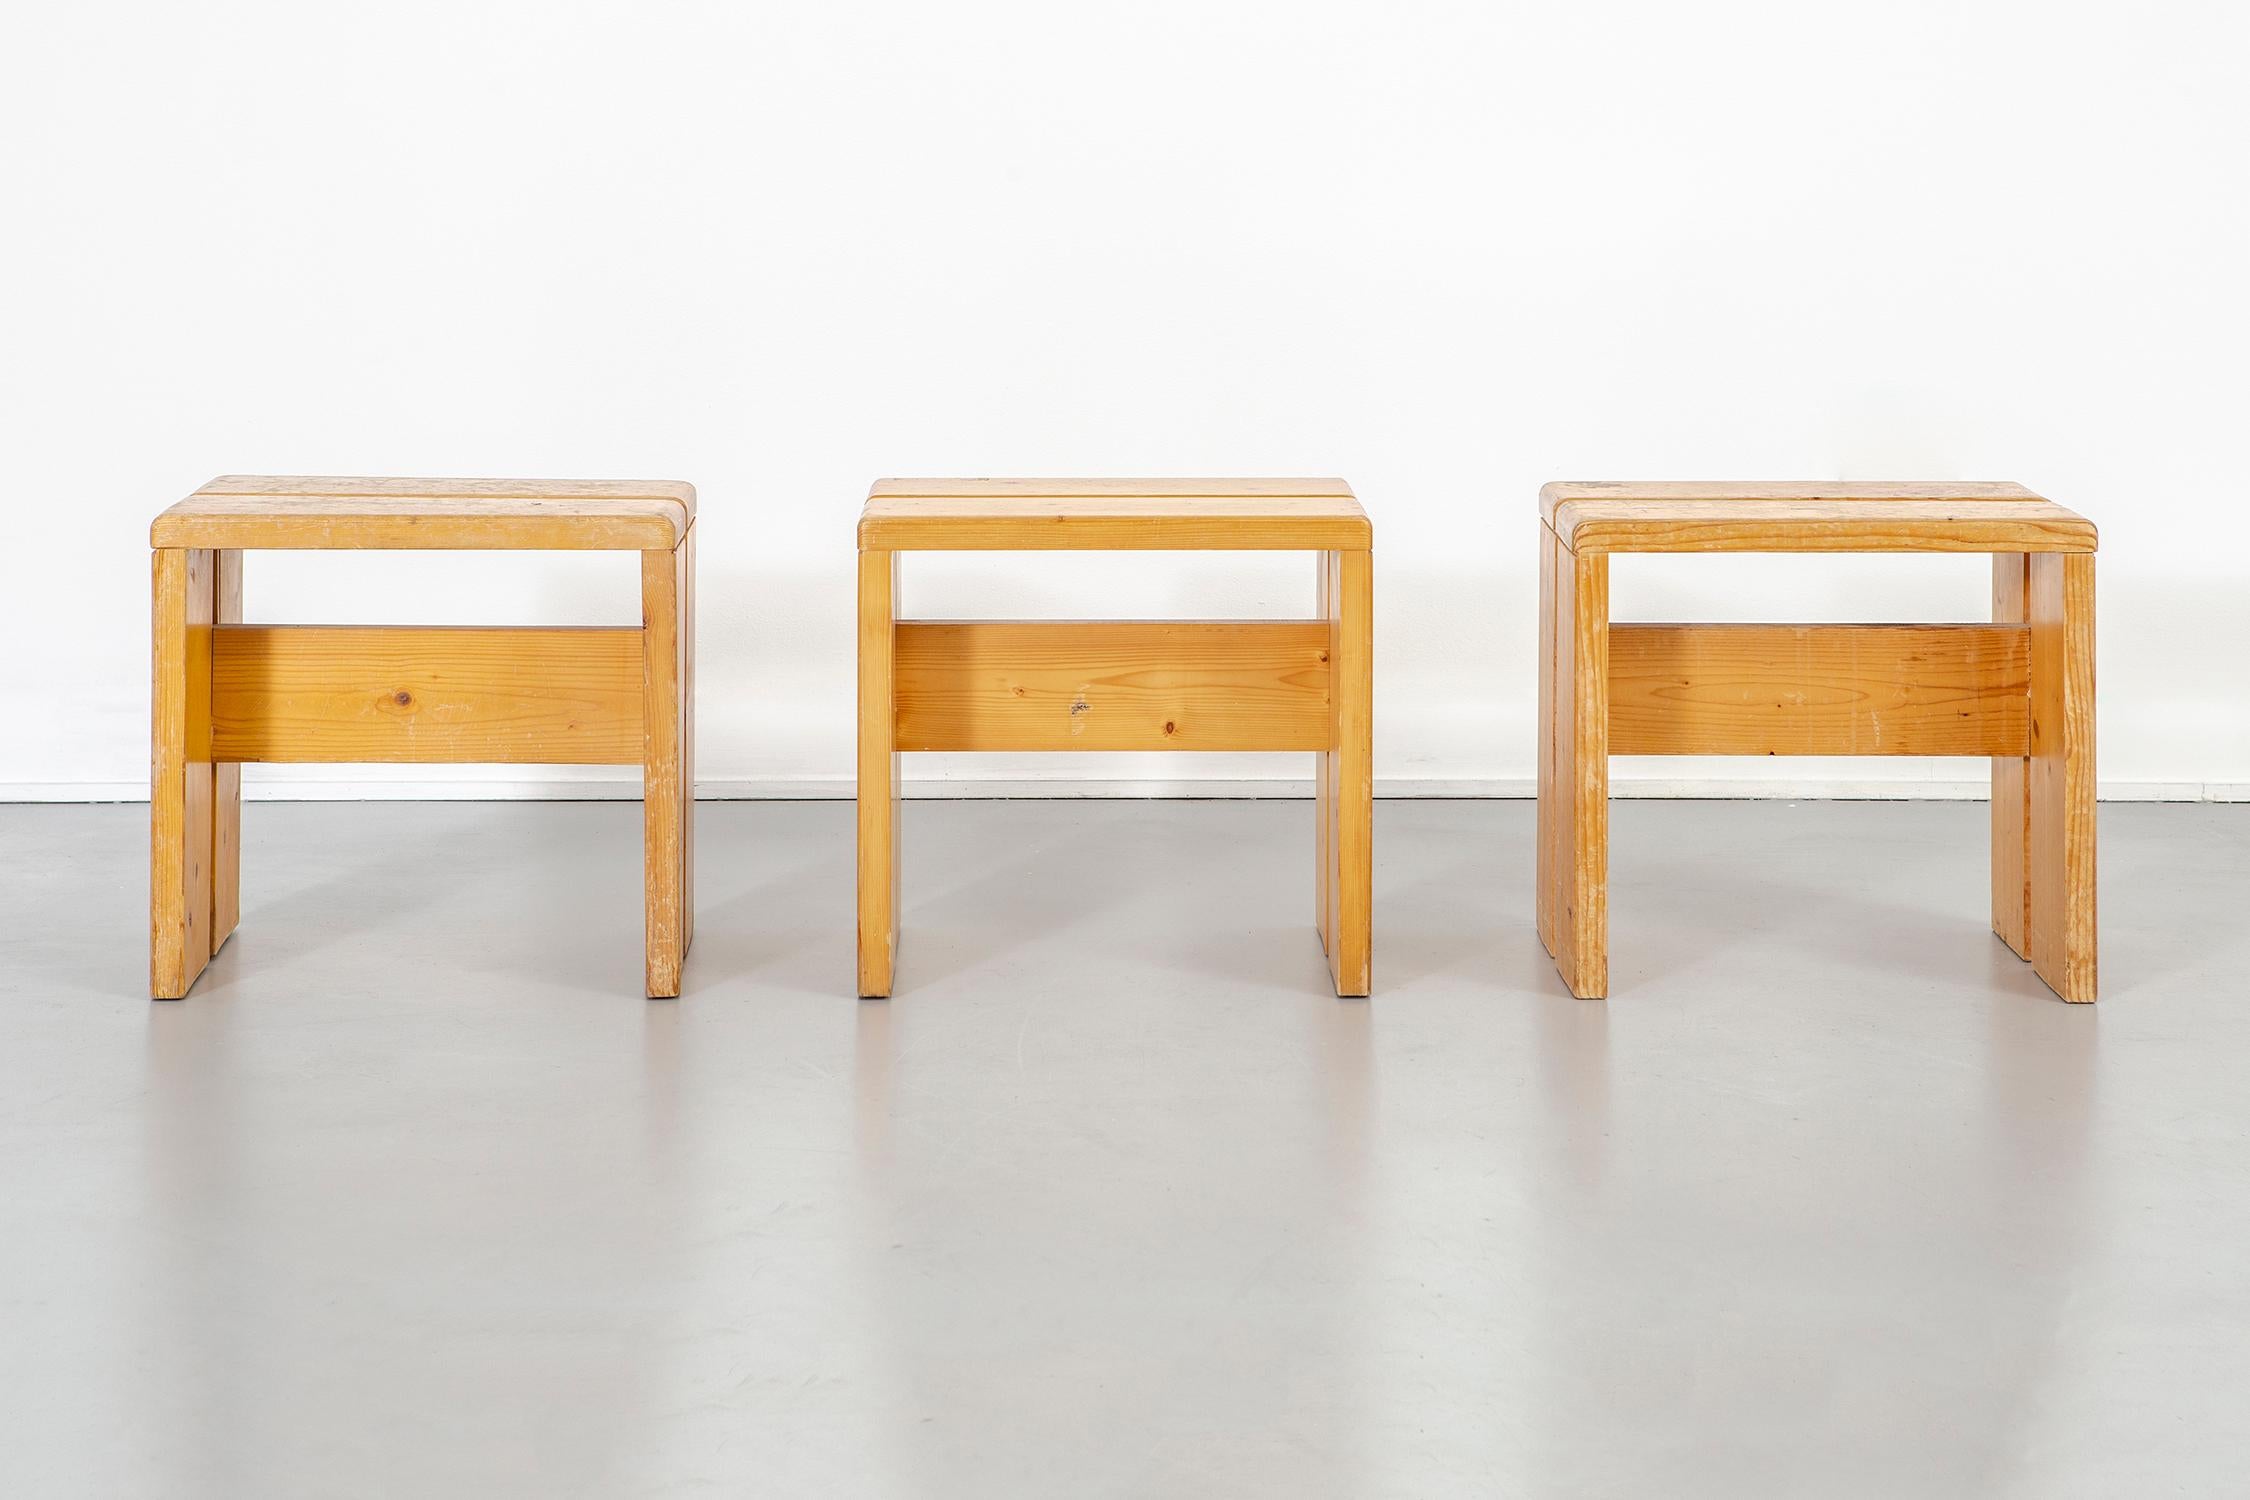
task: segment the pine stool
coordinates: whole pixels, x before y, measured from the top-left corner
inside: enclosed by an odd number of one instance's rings
[[[1600,998],[1607,990],[1608,757],[1615,755],[1970,755],[1992,760],[1992,921],[1995,932],[2065,1001],[2096,998],[2094,695],[2094,526],[2083,517],[2008,483],[1554,483],[1543,487],[1538,920],[1540,935],[1573,995]],[[1612,624],[1608,617],[1612,553],[1773,552],[1991,553],[1994,623],[1914,625]]]
[[[1372,799],[1371,525],[1348,486],[1339,480],[916,480],[876,482],[859,523],[858,965],[861,996],[891,993],[897,942],[898,752],[908,751],[1137,750],[1317,751],[1316,920],[1338,995],[1369,993]],[[1319,618],[1303,621],[915,621],[896,618],[899,552],[990,550],[1305,550],[1319,553]]]
[[[640,764],[644,770],[646,991],[650,997],[675,997],[692,934],[692,614],[695,490],[686,483],[222,476],[154,521],[151,908],[151,996],[180,999],[237,925],[241,762],[375,762]],[[255,549],[618,550],[639,552],[643,621],[627,628],[260,626],[242,624],[242,552]]]

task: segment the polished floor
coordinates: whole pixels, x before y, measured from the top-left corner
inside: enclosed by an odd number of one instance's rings
[[[1532,934],[1529,804],[1388,802],[1378,810],[1376,998],[1333,999],[1312,933],[1307,803],[918,803],[908,807],[901,988],[889,1003],[853,999],[849,805],[707,803],[698,810],[700,932],[680,1002],[641,1000],[635,805],[257,804],[248,809],[243,927],[185,1003],[145,1001],[144,809],[0,807],[0,1495],[129,1497],[2085,1496],[2242,1494],[2250,1451],[2250,806],[2105,806],[2102,1004],[2066,1008],[1986,933],[1985,808],[1966,804],[1621,803],[1615,808],[1613,998],[1567,999]]]

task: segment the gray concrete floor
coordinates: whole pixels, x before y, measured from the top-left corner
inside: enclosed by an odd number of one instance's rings
[[[1378,814],[1376,998],[1334,1000],[1310,928],[1308,804],[1014,802],[910,805],[900,993],[889,1003],[853,999],[849,806],[708,803],[699,810],[701,932],[679,1003],[640,999],[637,806],[257,804],[248,810],[243,928],[184,1004],[145,1002],[145,812],[129,807],[0,808],[0,1494],[32,1496],[2095,1496],[2242,1493],[2250,1468],[2250,996],[2250,807],[2104,808],[2103,1003],[2066,1008],[1988,935],[1981,805],[1619,803],[1611,1000],[1567,999],[1531,932],[1532,810],[1527,803],[1384,803]]]

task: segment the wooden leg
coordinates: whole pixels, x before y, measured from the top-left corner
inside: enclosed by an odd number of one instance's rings
[[[1372,864],[1372,554],[1366,550],[1328,553],[1327,613],[1330,625],[1331,749],[1324,753],[1322,862],[1326,948],[1336,991],[1339,996],[1366,996],[1371,988]]]
[[[892,992],[898,935],[898,811],[899,791],[894,680],[898,577],[894,552],[865,550],[859,553],[858,608],[857,853],[857,915],[858,991],[862,997],[885,997]]]
[[[226,942],[238,925],[241,845],[241,765],[235,762],[214,764],[212,898],[213,902],[212,945],[214,952]],[[215,592],[213,617],[216,624],[241,624],[243,603],[242,550],[231,549],[215,551]]]
[[[1322,750],[1315,755],[1315,926],[1324,954],[1333,954],[1332,915],[1336,889],[1334,857],[1334,828],[1336,756],[1332,750]],[[1330,551],[1316,554],[1316,619],[1332,620],[1335,595],[1337,553]],[[1334,654],[1332,639],[1328,656],[1332,667]]]
[[[681,760],[681,861],[682,961],[694,941],[696,916],[694,892],[695,850],[694,840],[695,796],[694,756],[695,722],[695,615],[696,531],[691,521],[680,545],[679,593]]]
[[[150,992],[154,999],[185,997],[215,948],[213,880],[215,846],[214,773],[210,758],[210,628],[216,605],[216,556],[211,550],[166,548],[153,552],[152,607],[152,664]]]
[[[1554,826],[1557,808],[1557,785],[1555,775],[1555,617],[1557,540],[1543,519],[1540,524],[1539,632],[1537,686],[1538,768],[1536,814],[1536,927],[1543,945],[1552,958],[1561,957],[1555,923],[1556,861]]]
[[[2064,1001],[2089,1002],[2097,996],[2096,822],[2094,634],[2094,556],[2084,553],[2031,555],[2027,589],[2032,655],[2030,758],[2028,777],[2029,948],[2034,970]]]
[[[1561,943],[1557,966],[1573,995],[1599,999],[1607,994],[1608,721],[1608,555],[1580,555],[1558,547],[1556,561],[1555,768],[1561,793],[1551,818],[1556,851],[1554,907],[1550,917]]]
[[[1996,935],[2019,957],[2030,958],[2029,762],[2028,756],[1996,757],[1991,761],[1991,862],[1992,926]],[[2019,553],[1994,555],[1992,612],[1995,623],[2027,623],[2029,556]]]
[[[687,938],[685,863],[687,808],[683,687],[682,580],[685,565],[684,542],[678,549],[642,551],[644,858],[646,994],[652,999],[678,996]]]

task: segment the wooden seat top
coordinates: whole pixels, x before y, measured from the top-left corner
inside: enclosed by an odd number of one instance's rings
[[[285,549],[668,550],[680,544],[695,516],[694,486],[681,482],[227,475],[213,480],[155,518],[150,545],[159,548]]]
[[[1201,479],[883,479],[872,487],[858,530],[862,550],[1368,550],[1371,546],[1371,524],[1347,483],[1339,479],[1269,478]]]
[[[2016,484],[2001,482],[1557,482],[1541,489],[1541,513],[1561,544],[1575,552],[2094,552],[2098,537],[2091,521]]]

